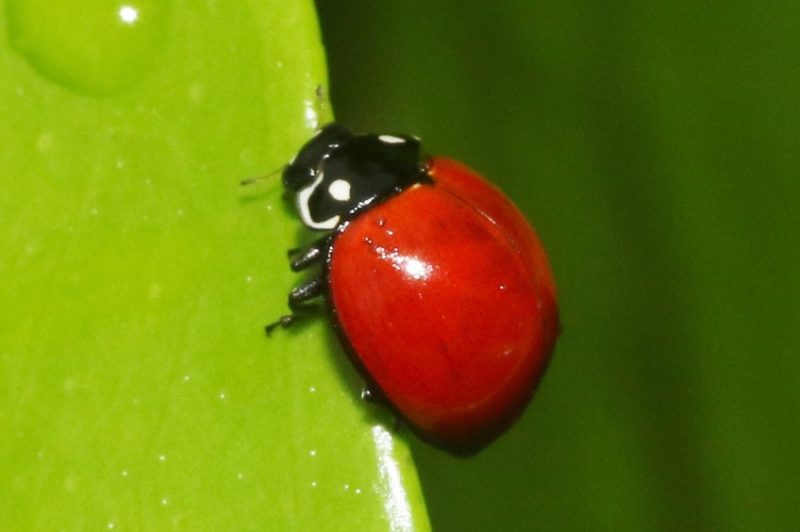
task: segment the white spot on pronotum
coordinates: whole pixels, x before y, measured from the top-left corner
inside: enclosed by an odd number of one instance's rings
[[[341,179],[336,179],[329,185],[328,190],[331,196],[338,201],[346,202],[351,200],[351,185],[349,181]]]
[[[405,139],[396,136],[390,135],[380,135],[378,138],[381,142],[389,144],[400,144],[405,143]]]

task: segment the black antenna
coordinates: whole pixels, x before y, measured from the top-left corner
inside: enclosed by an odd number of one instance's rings
[[[276,175],[282,173],[286,168],[285,166],[280,168],[261,176],[257,176],[244,179],[240,181],[240,186],[247,186],[264,182],[270,180]]]

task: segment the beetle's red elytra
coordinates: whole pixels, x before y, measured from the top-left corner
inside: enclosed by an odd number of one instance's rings
[[[372,394],[384,400],[423,438],[458,455],[475,452],[496,438],[516,420],[530,400],[549,362],[559,330],[555,285],[548,260],[539,239],[520,211],[495,187],[466,166],[448,159],[424,157],[419,139],[404,135],[355,135],[339,124],[329,124],[305,145],[283,172],[283,185],[294,194],[298,213],[305,226],[326,233],[320,240],[290,257],[294,272],[319,264],[319,273],[289,293],[291,313],[266,328],[290,325],[307,301],[323,295],[336,330],[353,363],[359,368]]]

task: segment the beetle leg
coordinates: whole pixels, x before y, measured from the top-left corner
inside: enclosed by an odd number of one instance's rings
[[[265,331],[267,336],[271,336],[272,331],[279,326],[283,328],[287,328],[296,320],[296,316],[292,314],[288,315],[283,315],[277,320],[265,326]]]
[[[273,330],[279,326],[283,328],[289,327],[298,317],[298,313],[304,309],[304,303],[322,295],[324,287],[324,282],[322,276],[318,275],[306,282],[292,289],[288,297],[288,304],[292,312],[291,314],[281,316],[278,320],[265,326],[266,335],[270,335]]]
[[[387,402],[382,392],[375,388],[367,384],[362,386],[361,395],[361,399],[368,403],[375,404],[382,404]]]
[[[293,323],[304,309],[304,303],[323,294],[324,282],[322,275],[318,274],[306,282],[292,289],[288,298],[288,304],[291,310],[291,314],[282,316],[274,322],[267,325],[265,329],[268,336],[277,327],[287,328]],[[304,270],[322,261],[331,243],[330,237],[326,236],[305,248],[293,248],[288,251],[291,270],[297,272]]]
[[[321,261],[325,255],[324,251],[329,247],[330,243],[329,237],[324,237],[306,248],[302,248],[289,250],[290,266],[293,272],[297,272],[301,271]]]
[[[288,303],[290,308],[294,311],[301,310],[304,303],[323,294],[324,283],[321,275],[317,275],[308,281],[292,289],[288,297]]]

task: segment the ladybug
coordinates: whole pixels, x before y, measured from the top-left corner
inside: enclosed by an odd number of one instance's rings
[[[530,400],[548,364],[559,330],[555,288],[548,261],[539,239],[518,209],[496,188],[466,166],[449,159],[424,156],[419,138],[405,135],[356,135],[334,122],[320,129],[282,172],[283,185],[294,197],[298,215],[308,228],[326,233],[310,247],[289,251],[291,269],[296,272],[319,265],[317,273],[291,291],[287,300],[292,313],[267,326],[268,333],[278,326],[288,327],[314,298],[324,297],[335,329],[350,358],[366,380],[365,395],[386,402],[421,437],[456,454],[474,453],[496,438],[516,420]]]

